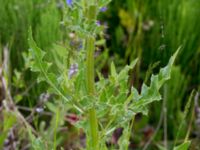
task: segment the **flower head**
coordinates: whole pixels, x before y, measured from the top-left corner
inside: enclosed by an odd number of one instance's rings
[[[66,4],[71,7],[73,3],[73,1],[71,0],[66,0]]]
[[[98,20],[97,19],[96,24],[97,26],[101,26],[101,22]]]
[[[107,7],[104,7],[100,8],[100,11],[103,12],[107,11]]]
[[[72,78],[72,76],[76,74],[78,71],[78,64],[74,63],[76,64],[73,64],[71,65],[68,73],[68,77],[71,78]]]

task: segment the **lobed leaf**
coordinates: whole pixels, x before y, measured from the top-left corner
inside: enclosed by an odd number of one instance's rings
[[[69,94],[68,92],[66,95],[66,91],[65,91],[60,87],[57,76],[52,72],[49,71],[49,69],[51,65],[51,63],[47,62],[44,60],[45,52],[43,51],[38,47],[37,46],[32,37],[32,31],[30,28],[29,32],[29,36],[28,41],[30,49],[29,52],[30,50],[31,55],[33,60],[31,65],[30,67],[32,71],[37,72],[39,73],[38,80],[39,82],[44,81],[48,83],[51,87],[55,93],[62,97],[62,99],[63,99],[67,102],[74,106],[79,112],[82,112],[82,109],[78,106],[74,102],[72,98]]]
[[[176,52],[170,59],[168,65],[160,70],[160,72],[156,75],[152,75],[151,78],[151,82],[149,87],[145,84],[142,85],[141,94],[139,94],[137,90],[134,88],[133,87],[132,91],[134,94],[133,100],[134,100],[130,106],[130,109],[138,113],[139,112],[145,113],[146,115],[146,111],[143,111],[146,106],[151,103],[155,101],[161,100],[161,96],[159,92],[159,91],[161,87],[164,83],[165,82],[170,79],[171,72],[172,68],[172,66],[178,53],[180,48],[176,51]]]

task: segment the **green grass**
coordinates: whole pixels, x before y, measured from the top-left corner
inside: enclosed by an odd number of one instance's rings
[[[199,69],[196,68],[199,67],[199,62],[196,61],[196,58],[199,57],[200,29],[200,20],[196,17],[200,12],[199,8],[200,2],[193,0],[182,0],[178,1],[174,0],[169,1],[167,0],[160,0],[156,1],[146,0],[148,1],[130,0],[122,1],[113,1],[110,6],[109,11],[103,16],[108,20],[109,28],[108,32],[110,33],[112,38],[108,41],[108,45],[112,53],[117,53],[128,62],[136,57],[141,57],[141,64],[140,68],[145,70],[145,68],[147,69],[149,64],[159,61],[161,62],[161,65],[165,64],[173,52],[180,46],[182,46],[181,55],[179,58],[178,63],[181,67],[181,70],[187,75],[193,76],[192,81],[190,82],[191,86],[197,87],[200,82],[197,74],[199,74]],[[190,67],[196,67],[191,71]],[[195,74],[195,78],[193,75]]]

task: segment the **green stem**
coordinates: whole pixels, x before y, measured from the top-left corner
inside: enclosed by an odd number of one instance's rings
[[[88,36],[86,40],[87,60],[86,58],[87,74],[87,78],[86,76],[88,95],[92,97],[93,97],[95,93],[95,89],[94,84],[95,86],[94,77],[94,56],[95,42],[95,38],[92,36]],[[89,111],[89,117],[90,131],[90,135],[89,133],[90,139],[89,144],[87,149],[95,150],[99,150],[99,139],[98,126],[98,122],[96,114],[96,112],[95,108],[91,108]]]

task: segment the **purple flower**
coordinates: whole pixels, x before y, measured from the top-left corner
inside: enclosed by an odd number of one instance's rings
[[[104,7],[100,8],[100,11],[103,12],[107,11],[107,7]]]
[[[72,76],[76,74],[78,71],[78,64],[74,63],[76,64],[73,64],[71,65],[68,73],[68,77],[71,78],[72,78]]]
[[[96,24],[97,26],[101,26],[101,22],[98,20],[97,19]]]
[[[82,41],[77,39],[72,39],[74,40],[71,40],[69,44],[70,44],[70,46],[78,50],[82,49],[83,45],[83,42]]]
[[[73,2],[72,0],[66,0],[66,4],[71,7]]]

